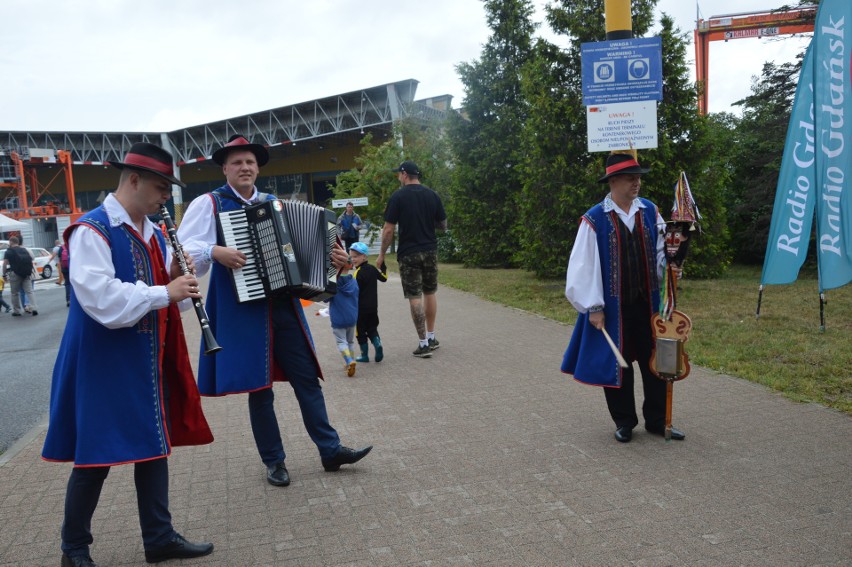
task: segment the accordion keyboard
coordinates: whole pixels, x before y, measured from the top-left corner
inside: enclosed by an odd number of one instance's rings
[[[246,264],[240,269],[232,270],[235,287],[239,303],[265,297],[265,293],[261,275],[261,268],[253,245],[248,223],[244,210],[238,210],[227,213],[220,213],[219,220],[225,245],[241,250],[246,255]]]

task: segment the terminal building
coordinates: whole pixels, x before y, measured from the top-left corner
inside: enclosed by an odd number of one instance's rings
[[[375,143],[383,143],[393,136],[393,124],[401,119],[411,117],[427,120],[442,119],[451,108],[451,95],[415,100],[418,81],[409,79],[168,132],[51,132],[0,131],[0,213],[25,223],[28,227],[12,229],[22,236],[24,245],[50,248],[65,228],[83,213],[96,207],[117,184],[120,171],[109,165],[108,161],[119,161],[135,142],[150,142],[164,147],[175,156],[179,178],[188,185],[184,190],[174,185],[174,199],[168,204],[175,218],[179,220],[185,205],[194,198],[224,184],[221,168],[211,158],[213,152],[226,143],[234,133],[269,148],[270,162],[262,168],[256,183],[259,190],[287,199],[299,199],[329,207],[336,175],[355,167],[355,158],[359,155],[361,139],[370,132]],[[8,234],[0,219],[0,236],[5,239]]]

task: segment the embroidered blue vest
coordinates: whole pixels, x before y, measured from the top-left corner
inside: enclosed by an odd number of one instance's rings
[[[201,355],[198,368],[198,383],[200,393],[205,396],[216,396],[254,391],[272,386],[273,381],[285,378],[274,362],[272,346],[273,334],[271,319],[273,301],[269,299],[238,303],[228,269],[214,261],[210,271],[210,281],[205,303],[211,330],[223,350],[212,356]],[[241,208],[242,203],[222,195],[234,195],[229,186],[225,185],[200,198],[209,198],[213,200],[215,214],[224,211],[232,211]],[[306,345],[316,359],[313,343],[301,304],[297,298],[288,297],[299,317],[306,340]],[[273,195],[264,195],[267,200],[275,199]]]
[[[50,400],[50,423],[43,451],[45,460],[72,461],[79,466],[113,465],[169,456],[171,447],[166,427],[160,371],[159,354],[165,337],[161,337],[156,311],[149,312],[130,328],[108,329],[87,315],[72,293],[68,317],[53,373]],[[95,230],[110,245],[116,278],[129,283],[140,281],[154,286],[153,264],[146,244],[124,225],[111,227],[106,210],[101,206],[87,214],[66,231],[66,242],[72,231],[83,225]],[[165,243],[162,233],[155,231],[156,242],[165,259]]]
[[[586,212],[583,218],[594,228],[599,254],[603,281],[605,328],[616,345],[621,349],[622,329],[621,306],[620,296],[622,291],[621,271],[623,247],[620,239],[618,227],[619,219],[615,212],[606,213],[601,203]],[[610,387],[621,387],[621,370],[602,333],[593,328],[588,322],[588,313],[578,315],[571,339],[564,355],[561,371],[573,375],[576,380],[587,384]],[[644,249],[645,261],[641,274],[645,281],[649,295],[648,302],[652,313],[659,309],[659,282],[656,266],[656,248],[658,233],[656,226],[657,208],[650,200],[640,198],[645,206],[638,211],[633,236],[639,238]]]

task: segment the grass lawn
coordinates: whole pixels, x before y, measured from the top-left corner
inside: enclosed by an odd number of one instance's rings
[[[689,280],[687,264],[686,277],[681,281],[677,307],[692,318],[693,328],[687,347],[690,363],[766,385],[797,401],[819,403],[852,414],[852,285],[826,292],[825,331],[820,333],[818,288],[815,273],[802,273],[795,284],[768,287],[764,292],[760,319],[755,318],[760,277],[760,267],[733,266],[724,277],[712,280]],[[576,313],[564,297],[564,280],[539,280],[521,270],[493,270],[469,269],[453,264],[441,264],[439,284],[472,293],[484,299],[525,310],[568,324],[574,324]],[[396,271],[395,259],[388,258],[389,269]]]

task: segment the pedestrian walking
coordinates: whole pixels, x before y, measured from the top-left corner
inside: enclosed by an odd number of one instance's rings
[[[347,273],[347,268],[343,268],[338,276],[336,293],[328,299],[329,307],[329,314],[332,331],[335,338],[337,347],[344,361],[344,369],[349,377],[354,376],[356,371],[355,346],[356,327],[358,319],[358,303],[359,295],[358,284],[354,277]]]
[[[380,252],[377,258],[377,265],[383,265],[386,251],[393,242],[396,225],[399,224],[399,239],[397,255],[404,296],[409,302],[412,319],[419,339],[418,347],[412,352],[415,357],[429,358],[439,345],[435,332],[438,278],[436,230],[447,230],[446,215],[441,199],[435,191],[420,183],[421,171],[413,161],[405,161],[395,170],[401,187],[390,196],[384,215],[385,221],[382,232]]]
[[[361,355],[356,358],[356,362],[369,362],[369,342],[374,345],[376,362],[383,361],[383,348],[378,331],[379,324],[377,282],[387,282],[387,265],[383,262],[379,269],[369,264],[368,249],[364,243],[359,242],[352,245],[350,253],[355,270],[354,275],[358,285],[358,317],[356,333]]]
[[[250,143],[244,136],[236,135],[213,153],[212,160],[221,166],[226,182],[222,187],[194,199],[187,207],[178,234],[184,250],[193,257],[199,276],[210,271],[210,284],[205,298],[210,327],[223,349],[214,356],[201,356],[199,363],[199,388],[202,395],[217,396],[247,392],[250,422],[258,452],[267,472],[267,481],[274,486],[288,486],[291,480],[285,464],[286,455],[274,407],[273,382],[287,380],[296,396],[306,430],[317,447],[323,468],[330,472],[339,470],[340,466],[357,462],[369,453],[371,446],[356,450],[342,445],[337,432],[330,423],[320,382],[322,375],[300,299],[289,294],[242,303],[238,302],[229,271],[242,268],[246,263],[246,255],[235,248],[225,246],[217,232],[217,214],[223,211],[233,211],[263,200],[273,200],[274,196],[258,192],[255,182],[260,170],[269,160],[269,154],[262,145]],[[348,262],[348,256],[340,245],[332,249],[331,260],[338,270]]]
[[[48,264],[50,264],[54,259],[58,259],[60,257],[63,247],[62,240],[56,238],[55,245],[52,250],[50,257],[48,259]],[[58,279],[55,284],[60,286],[64,284],[65,280],[65,276],[60,268]]]
[[[354,212],[354,204],[348,201],[344,212],[337,219],[338,232],[345,244],[346,252],[350,249],[352,244],[359,241],[360,230],[362,223],[360,216]]]
[[[9,248],[5,251],[4,262],[4,278],[10,282],[10,291],[12,299],[13,316],[22,316],[22,302],[24,308],[35,317],[39,314],[35,298],[33,278],[34,270],[33,256],[29,250],[20,245],[20,239],[13,235],[9,240]]]
[[[5,286],[5,278],[0,277],[0,308],[4,309],[7,314],[11,311],[11,306],[5,301],[3,297],[3,293]]]
[[[174,177],[172,155],[154,144],[138,143],[132,146],[122,162],[109,162],[122,171],[117,190],[65,231],[65,239],[75,259],[70,271],[76,300],[70,309],[53,372],[50,401],[50,420],[42,454],[43,460],[75,463],[67,485],[61,537],[62,567],[95,567],[88,547],[94,542],[90,526],[110,467],[132,463],[145,559],[150,563],[203,556],[213,552],[213,544],[189,542],[174,529],[169,508],[168,458],[174,446],[209,444],[213,438],[203,413],[185,342],[178,302],[200,297],[196,276],[184,274],[148,215],[155,214],[171,196],[172,184],[184,185]]]

